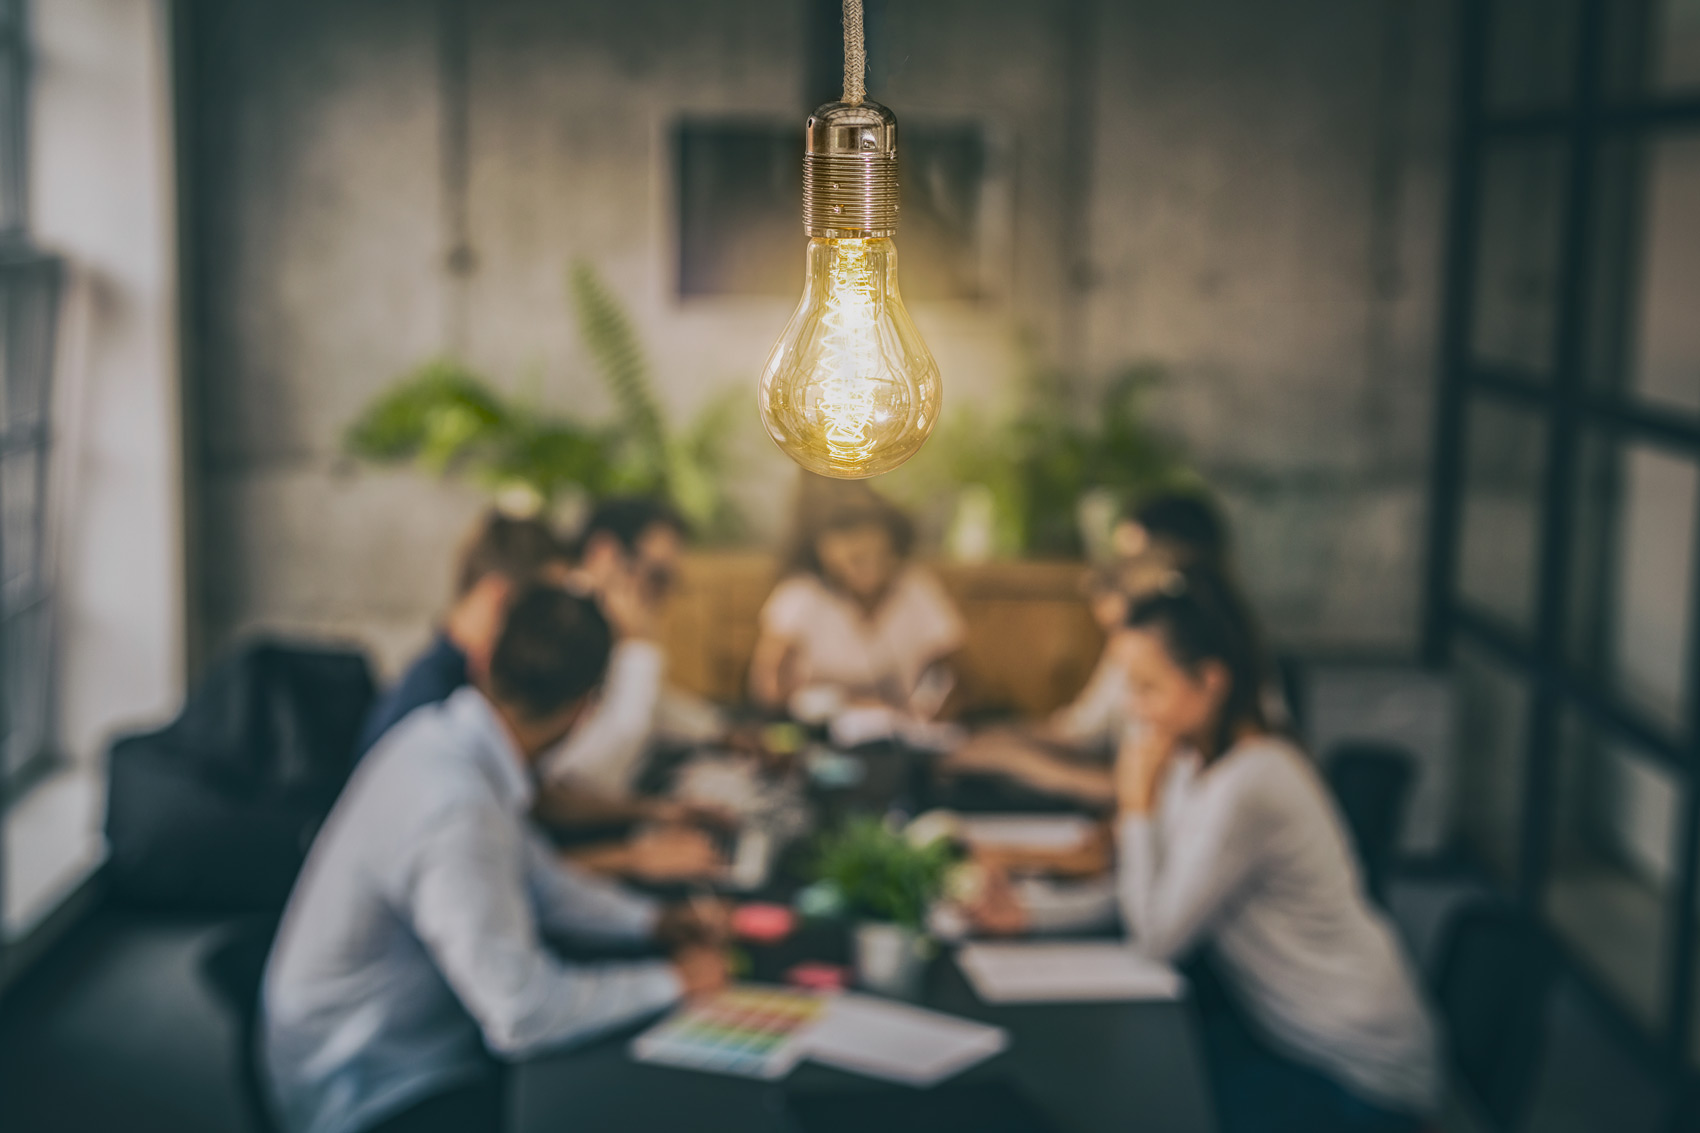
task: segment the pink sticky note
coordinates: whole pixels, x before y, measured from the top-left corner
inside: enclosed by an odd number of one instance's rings
[[[760,943],[772,943],[782,940],[791,934],[795,926],[795,915],[789,908],[780,905],[755,903],[741,906],[735,910],[732,916],[732,931],[740,938]]]
[[[791,985],[817,991],[840,991],[847,986],[849,973],[847,968],[839,965],[817,962],[803,962],[794,966],[785,973],[785,981]]]

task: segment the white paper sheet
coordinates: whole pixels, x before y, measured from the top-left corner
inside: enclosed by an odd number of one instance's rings
[[[829,737],[835,746],[848,749],[879,740],[895,738],[912,748],[945,754],[958,748],[967,738],[966,730],[957,724],[918,718],[894,709],[878,706],[863,706],[845,709],[833,715],[829,728]]]
[[[965,946],[957,953],[957,963],[983,1001],[995,1004],[1148,1000],[1171,1000],[1180,997],[1185,982],[1174,968],[1144,959],[1123,942],[1064,942],[975,944]]]
[[[964,839],[972,846],[1039,851],[1066,851],[1079,848],[1093,832],[1094,823],[1081,815],[986,814],[962,817],[961,824]]]
[[[840,1069],[918,1087],[930,1086],[1000,1052],[1008,1045],[1008,1033],[1000,1028],[871,996],[848,994],[832,998],[823,1018],[808,1032],[805,1057]]]

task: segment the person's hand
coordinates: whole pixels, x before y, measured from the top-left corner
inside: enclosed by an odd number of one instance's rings
[[[997,936],[1019,935],[1030,928],[1030,917],[1025,906],[1017,895],[1006,871],[989,864],[984,864],[984,879],[976,899],[967,905],[965,910],[974,929],[980,933]]]
[[[1007,731],[999,730],[980,733],[972,737],[941,761],[942,770],[953,773],[977,773],[982,774],[1007,773],[1022,763],[1026,754],[1026,749],[1017,736]]]
[[[730,966],[726,955],[722,949],[693,943],[679,949],[673,954],[673,965],[687,999],[700,998],[722,990],[729,982]]]
[[[657,941],[666,946],[677,948],[692,945],[723,947],[731,938],[731,908],[726,902],[711,898],[699,898],[669,906],[663,910],[657,922],[654,935]]]
[[[725,864],[713,842],[700,831],[687,827],[665,827],[640,833],[630,842],[627,874],[642,880],[654,882],[700,880],[717,878],[725,872]]]
[[[627,567],[615,572],[599,593],[598,600],[603,613],[621,640],[655,640],[659,637],[660,605],[651,590],[636,572]]]
[[[1154,807],[1156,794],[1162,777],[1178,746],[1176,738],[1153,729],[1147,729],[1123,741],[1118,754],[1115,771],[1117,802],[1123,813],[1139,815],[1149,814]]]
[[[736,829],[739,824],[739,818],[732,810],[718,804],[668,799],[655,799],[645,807],[643,816],[646,820],[666,826],[695,826],[728,831]]]
[[[806,736],[800,728],[792,724],[765,725],[741,724],[728,729],[720,742],[729,750],[755,758],[763,770],[769,773],[778,773],[788,770],[805,744]]]
[[[988,846],[975,848],[974,859],[990,870],[1017,874],[1069,878],[1087,878],[1100,876],[1112,868],[1113,847],[1107,828],[1096,826],[1076,846],[1060,849],[1043,849]]]

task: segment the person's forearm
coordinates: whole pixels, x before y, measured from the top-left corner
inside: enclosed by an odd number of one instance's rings
[[[1049,876],[1082,878],[1101,876],[1109,870],[1111,856],[1110,846],[1105,839],[1094,837],[1076,847],[1064,850],[1050,850],[995,848],[976,852],[977,859],[1013,874],[1044,874]]]
[[[675,968],[664,960],[602,964],[583,968],[552,966],[545,976],[526,987],[524,994],[504,996],[474,1011],[488,1046],[499,1056],[516,1059],[549,1048],[586,1039],[665,1008],[678,1001],[685,989]]]
[[[1117,822],[1117,890],[1125,924],[1135,944],[1144,955],[1157,961],[1166,961],[1177,951],[1176,936],[1163,913],[1161,900],[1158,894],[1157,837],[1148,816],[1128,813],[1125,809]]]
[[[1093,805],[1106,805],[1116,802],[1116,789],[1113,775],[1105,769],[1076,764],[1047,754],[1030,760],[1018,773],[1031,786],[1048,793],[1068,795]]]
[[[580,847],[564,852],[563,857],[580,867],[600,875],[612,877],[625,877],[631,873],[634,865],[634,853],[626,842],[609,842]]]
[[[1118,816],[1124,818],[1132,817],[1145,818],[1151,816],[1155,803],[1152,792],[1148,790],[1143,792],[1122,790],[1114,800],[1117,804]]]
[[[416,860],[413,882],[403,889],[405,917],[457,998],[478,1023],[490,1048],[509,1056],[589,1034],[667,1005],[678,997],[683,985],[666,964],[612,965],[577,970],[560,964],[541,944],[539,929],[622,939],[652,932],[659,914],[655,904],[559,867],[538,836],[462,816],[430,831],[411,850]]]
[[[750,681],[751,696],[757,705],[765,709],[776,710],[783,707],[786,700],[785,690],[781,686],[779,665],[765,661],[759,657],[752,663]]]
[[[561,854],[534,833],[528,839],[528,881],[540,923],[556,935],[601,940],[644,940],[653,936],[661,910],[656,901],[619,885],[609,876],[618,859],[605,859],[601,869]]]
[[[759,637],[754,649],[750,666],[750,686],[751,696],[759,706],[772,710],[783,708],[799,683],[794,660],[795,647],[789,640],[765,632]]]
[[[558,784],[545,787],[540,793],[536,807],[537,816],[548,823],[567,827],[609,825],[642,821],[650,816],[652,804],[642,798],[617,796],[576,784]]]

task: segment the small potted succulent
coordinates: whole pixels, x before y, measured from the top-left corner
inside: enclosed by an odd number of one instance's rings
[[[818,883],[833,894],[841,911],[855,920],[854,957],[857,981],[868,990],[901,997],[914,996],[932,946],[924,931],[931,906],[943,895],[950,872],[961,856],[954,840],[942,834],[913,837],[875,818],[853,819],[823,839],[818,866]]]

